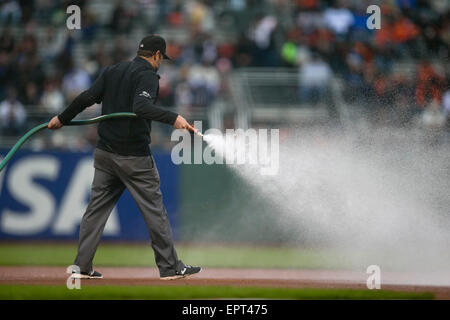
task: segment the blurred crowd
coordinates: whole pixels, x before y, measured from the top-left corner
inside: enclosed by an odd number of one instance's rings
[[[399,126],[415,124],[436,128],[448,128],[450,113],[449,63],[450,33],[450,0],[391,0],[387,1],[327,0],[163,0],[107,1],[111,8],[101,20],[92,5],[102,5],[102,1],[12,0],[0,0],[0,123],[1,135],[18,135],[30,128],[30,120],[35,114],[46,115],[58,114],[79,93],[89,87],[106,66],[135,56],[137,42],[129,38],[139,29],[145,34],[171,30],[167,51],[174,61],[164,65],[161,71],[159,104],[186,112],[194,108],[208,108],[216,99],[226,97],[229,90],[226,79],[229,71],[245,67],[285,67],[298,69],[298,98],[300,103],[316,103],[330,98],[330,81],[333,76],[344,79],[344,100],[351,104],[362,105],[374,122]],[[81,9],[81,31],[69,31],[66,27],[66,7],[76,3]],[[372,3],[381,7],[381,30],[369,30],[366,25],[367,16],[366,9]],[[86,53],[81,60],[76,57],[77,45],[83,45]],[[95,139],[90,132],[88,142]]]
[[[450,65],[448,59],[450,52],[450,1],[428,1],[412,0],[378,1],[381,12],[381,30],[370,30],[366,24],[367,17],[366,10],[370,4],[377,4],[377,1],[332,1],[326,6],[323,1],[307,0],[299,0],[295,17],[296,24],[291,28],[286,30],[281,50],[281,54],[284,64],[300,68],[300,98],[309,99],[313,93],[316,97],[324,97],[329,86],[329,81],[332,73],[345,81],[344,94],[345,101],[352,104],[364,106],[369,117],[375,122],[397,126],[414,125],[437,128],[448,127],[450,107]]]

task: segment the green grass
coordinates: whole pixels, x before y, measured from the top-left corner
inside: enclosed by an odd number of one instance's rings
[[[82,286],[82,290],[68,290],[65,286],[11,285],[0,285],[0,299],[162,299],[198,299],[231,298],[284,299],[433,299],[433,294],[429,293],[405,292],[399,292],[380,290],[373,290],[281,288],[211,286]],[[328,268],[345,268],[346,264],[342,260],[334,259],[332,252],[317,249],[312,250],[289,247],[269,247],[242,245],[237,246],[203,245],[177,245],[177,249],[181,259],[187,263],[195,263],[204,267],[269,268],[301,268],[305,269]],[[10,243],[2,242],[0,246],[0,266],[23,265],[67,266],[73,263],[77,248],[75,243],[54,244],[50,243]],[[97,252],[94,262],[95,266],[155,266],[153,252],[150,245],[118,244],[102,243]]]
[[[0,299],[6,299],[10,300],[19,299],[53,300],[74,299],[149,299],[167,300],[190,299],[220,299],[224,298],[233,299],[251,298],[258,299],[312,299],[316,300],[321,299],[356,299],[360,300],[373,299],[433,299],[433,294],[429,293],[406,292],[400,292],[380,290],[322,289],[293,289],[250,287],[203,286],[170,286],[166,287],[160,286],[95,286],[83,287],[79,290],[74,289],[70,290],[63,286],[58,286],[0,285]]]
[[[344,268],[348,267],[342,260],[329,258],[333,256],[328,250],[310,249],[303,249],[291,247],[267,247],[243,245],[227,246],[213,245],[209,246],[191,245],[176,245],[180,259],[189,264],[196,264],[205,267],[268,268],[296,268],[313,269],[322,268],[327,269]],[[33,265],[66,266],[72,263],[76,254],[76,244],[70,243],[62,244],[40,243],[31,244],[13,243],[0,243],[0,265]],[[150,245],[100,244],[93,263],[98,266],[155,266],[153,251]]]

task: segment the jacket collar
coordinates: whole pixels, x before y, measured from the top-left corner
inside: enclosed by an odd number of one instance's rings
[[[157,72],[153,66],[146,60],[139,56],[137,56],[132,60],[142,64],[153,71],[154,72],[156,73]]]

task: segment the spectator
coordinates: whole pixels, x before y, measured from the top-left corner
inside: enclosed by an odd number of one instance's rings
[[[82,21],[83,25],[81,31],[82,29],[82,32],[83,40],[88,41],[93,39],[97,32],[99,28],[99,26],[95,17],[91,11],[90,13],[90,11],[86,9],[82,11],[83,13]]]
[[[220,77],[218,72],[216,68],[212,65],[206,61],[201,65],[195,65],[192,67],[190,69],[187,76],[187,80],[192,93],[193,99],[193,105],[199,107],[207,107],[213,102],[220,87]]]
[[[174,102],[173,99],[173,94],[171,84],[171,76],[168,72],[164,73],[160,72],[159,91],[158,97],[158,101],[164,106],[168,107],[172,107]]]
[[[298,51],[297,46],[294,42],[290,41],[288,41],[283,44],[281,51],[281,54],[285,63],[289,66],[296,66],[298,62]]]
[[[323,12],[316,8],[311,10],[301,10],[297,16],[297,25],[303,33],[308,34],[313,32],[318,29],[325,27],[326,25]]]
[[[86,63],[86,68],[91,78],[92,79],[96,79],[106,67],[112,64],[112,57],[108,53],[106,49],[105,42],[100,42],[96,48],[96,51],[91,55]]]
[[[191,107],[194,99],[188,84],[186,82],[182,82],[177,85],[175,95],[175,103],[177,107],[184,111],[186,109]]]
[[[133,16],[132,12],[125,7],[124,1],[120,0],[117,3],[113,11],[112,17],[110,23],[110,28],[113,33],[121,34],[125,34],[130,32],[132,25]]]
[[[312,103],[316,104],[320,101],[327,101],[329,90],[329,86],[332,75],[332,72],[328,64],[321,59],[317,54],[313,54],[311,59],[300,66],[299,78],[300,92],[300,101],[303,103]]]
[[[211,64],[215,62],[217,58],[217,46],[215,42],[210,35],[207,35],[205,40],[203,42],[202,47],[203,45],[202,52],[202,56],[201,60]]]
[[[367,21],[368,17],[366,11],[368,5],[364,2],[358,2],[355,9],[353,14],[353,18],[354,22],[352,26],[352,40],[357,41],[364,41],[368,39],[372,38],[371,33],[374,32],[367,28]]]
[[[27,57],[23,57],[19,62],[18,65],[13,67],[13,71],[12,76],[14,77],[11,82],[15,85],[18,90],[20,97],[26,96],[26,87],[28,83],[34,83],[40,90],[45,76],[39,58],[37,54],[33,54]]]
[[[177,61],[181,55],[183,50],[183,49],[180,43],[174,39],[168,39],[168,41],[166,43],[166,53],[167,53],[169,57],[175,61]]]
[[[32,18],[36,8],[35,5],[35,0],[18,0],[19,6],[20,4],[21,16],[21,23],[26,24],[30,22]]]
[[[125,38],[121,36],[118,36],[114,42],[114,48],[113,48],[111,56],[113,57],[113,64],[121,62],[130,58],[130,52],[126,42]]]
[[[167,23],[172,26],[177,27],[181,27],[183,26],[185,22],[183,14],[181,1],[175,1],[175,3],[172,10],[167,14],[166,19]],[[160,0],[158,1],[166,2],[166,0]]]
[[[21,9],[17,1],[15,0],[7,0],[0,4],[0,24],[3,25],[13,24],[17,24],[21,21],[22,13]]]
[[[255,44],[255,53],[254,57],[256,66],[274,66],[277,64],[276,59],[278,55],[275,49],[275,45],[273,37],[275,29],[278,23],[277,19],[272,16],[268,15],[264,16],[257,20],[256,25],[252,28],[250,33],[251,37]]]
[[[260,49],[265,49],[270,46],[271,38],[271,34],[274,30],[277,24],[276,18],[271,16],[265,16],[260,19],[257,23],[253,31],[253,39],[256,45]]]
[[[254,53],[254,45],[247,36],[243,33],[241,33],[237,41],[236,46],[236,55],[234,56],[234,60],[233,62],[236,67],[246,67],[250,66],[254,64],[253,51]]]
[[[0,51],[3,51],[9,54],[13,52],[15,48],[15,40],[13,36],[11,34],[11,29],[9,28],[5,28],[1,36],[0,37]]]
[[[214,31],[215,24],[215,20],[214,15],[211,9],[207,4],[207,1],[199,1],[195,0],[187,2],[187,12],[189,17],[189,21],[193,29],[202,33],[209,33]]]
[[[62,89],[67,101],[71,101],[80,93],[88,89],[91,83],[91,80],[88,73],[84,70],[78,67],[73,67],[63,78]]]
[[[62,53],[63,53],[65,48],[69,33],[67,30],[59,30],[52,26],[51,26],[46,29],[45,35],[44,44],[41,49],[41,55],[44,59],[44,61],[49,62],[58,57]]]
[[[385,74],[387,74],[391,71],[393,64],[393,54],[391,49],[387,46],[384,46],[379,48],[375,48],[374,52],[375,50],[374,62],[376,66],[379,71]]]
[[[65,104],[64,96],[53,79],[50,79],[45,82],[44,91],[39,104],[41,109],[51,114],[58,114],[64,108]]]
[[[395,44],[397,44],[397,51],[400,56],[412,56],[415,58],[419,57],[416,41],[419,34],[417,27],[406,17],[402,15],[394,16],[395,21],[393,25],[393,30],[392,38]]]
[[[26,117],[26,113],[25,109],[21,103],[16,99],[17,95],[16,90],[10,87],[7,99],[0,103],[0,118],[1,130],[3,135],[17,135],[21,133],[25,123]]]
[[[33,82],[28,82],[26,85],[25,89],[25,93],[23,97],[22,102],[27,106],[35,106],[39,104],[40,97],[39,95],[39,91],[37,85]]]
[[[36,36],[30,32],[25,34],[20,44],[19,45],[20,54],[21,56],[30,57],[36,55],[38,50],[37,41]]]
[[[393,43],[394,22],[391,16],[386,16],[386,17],[383,21],[383,27],[375,32],[375,44],[377,48],[385,48],[389,47],[394,44]]]
[[[372,115],[376,121],[386,122],[387,114],[389,112],[392,101],[391,100],[391,87],[390,78],[379,73],[375,75],[375,76],[371,84],[373,96],[372,95],[373,100],[371,102],[371,109]]]
[[[406,17],[402,15],[400,15],[395,17],[395,22],[393,28],[393,37],[395,42],[400,43],[405,43],[417,37],[418,33],[418,30],[416,26]]]
[[[406,10],[416,8],[417,4],[417,0],[396,0],[396,4],[403,10]]]
[[[327,26],[331,30],[338,36],[343,40],[347,34],[354,23],[354,17],[350,10],[341,4],[336,7],[331,7],[325,10],[324,15],[324,19]]]
[[[310,46],[306,45],[303,40],[300,40],[300,37],[296,30],[291,30],[288,34],[286,42],[282,46],[281,51],[281,55],[285,63],[289,66],[293,66],[297,67],[297,66],[302,64],[306,61],[310,59],[311,53]]]
[[[437,74],[430,62],[426,61],[422,61],[419,65],[417,73],[417,83],[415,93],[416,99],[416,103],[420,108],[424,108],[427,100],[439,101],[441,98],[441,83],[443,79]]]
[[[5,99],[6,93],[5,89],[10,82],[14,71],[10,63],[10,55],[8,55],[8,53],[4,51],[0,51],[0,100],[1,100]]]
[[[437,129],[441,129],[445,126],[446,118],[444,113],[440,105],[438,100],[433,99],[427,106],[421,115],[420,122],[425,128],[437,130]]]

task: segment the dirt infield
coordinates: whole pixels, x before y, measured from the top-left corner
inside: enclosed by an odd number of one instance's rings
[[[104,279],[88,280],[82,280],[84,285],[149,285],[153,286],[188,285],[201,285],[254,286],[292,288],[319,288],[366,289],[367,274],[363,272],[336,270],[298,270],[276,269],[230,269],[206,268],[199,274],[186,279],[182,279],[171,281],[160,281],[157,269],[153,268],[131,267],[98,267],[97,270],[103,273]],[[398,291],[419,292],[431,292],[435,294],[436,299],[450,299],[450,273],[423,274],[419,273],[383,273],[381,279],[382,289]],[[64,267],[24,266],[11,267],[0,266],[0,284],[55,285],[65,285],[67,278]]]

